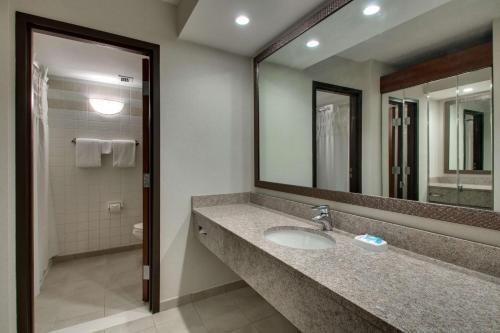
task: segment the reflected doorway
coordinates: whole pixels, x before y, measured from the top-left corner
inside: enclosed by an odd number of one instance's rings
[[[313,158],[313,187],[336,191],[361,193],[361,112],[362,94],[360,90],[313,81],[313,115],[312,130],[313,136],[312,140]]]
[[[418,102],[410,100],[403,100],[392,98],[389,101],[389,127],[388,131],[389,135],[389,197],[396,198],[412,200],[418,200]]]

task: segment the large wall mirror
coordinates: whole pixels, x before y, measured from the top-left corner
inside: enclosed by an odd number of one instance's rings
[[[329,1],[313,15],[298,24],[255,58],[256,124],[256,186],[378,208],[500,230],[500,199],[500,189],[494,186],[495,155],[500,154],[500,146],[495,153],[494,135],[500,131],[495,125],[493,74],[500,61],[492,56],[494,48],[500,48],[500,0],[411,0],[343,1]],[[378,5],[378,10],[366,11],[369,5]]]

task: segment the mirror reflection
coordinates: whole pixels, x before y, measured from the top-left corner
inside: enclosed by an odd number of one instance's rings
[[[313,168],[313,187],[338,191],[360,192],[360,178],[357,168],[358,162],[355,148],[357,131],[356,127],[351,128],[351,124],[356,124],[356,120],[360,116],[362,94],[359,90],[313,81],[313,127],[315,131],[313,141],[313,157],[315,164]]]
[[[495,148],[493,144],[494,124],[494,102],[492,48],[500,42],[500,2],[495,0],[379,1],[381,11],[371,16],[362,13],[367,1],[355,0],[283,47],[258,64],[259,144],[259,180],[274,183],[453,205],[500,210],[500,201],[495,207],[493,181]],[[415,35],[424,28],[428,33]]]

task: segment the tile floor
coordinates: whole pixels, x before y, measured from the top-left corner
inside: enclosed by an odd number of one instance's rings
[[[53,264],[42,286],[40,294],[35,298],[35,327],[36,333],[43,333],[100,318],[143,306],[142,297],[142,279],[141,274],[142,258],[141,249],[74,260]]]
[[[75,260],[57,264],[51,268],[40,293],[35,301],[36,333],[42,333],[66,328],[65,332],[89,332],[93,331],[101,333],[218,333],[292,333],[300,332],[250,287],[246,287],[198,301],[152,315],[143,310],[146,314],[136,320],[112,327],[104,325],[99,327],[110,327],[104,330],[78,329],[78,324],[87,323],[89,327],[95,327],[92,323],[107,321],[120,314],[143,307],[141,299],[141,251],[135,250],[120,253]]]
[[[224,332],[233,333],[301,333],[291,323],[280,314],[249,286],[229,292],[158,313],[154,315],[121,325],[110,328],[99,333],[220,333]]]

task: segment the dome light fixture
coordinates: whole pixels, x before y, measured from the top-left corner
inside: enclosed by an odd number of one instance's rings
[[[117,114],[121,112],[124,106],[124,102],[115,101],[111,100],[94,98],[89,98],[89,102],[93,109],[98,113],[105,115],[112,115]]]

